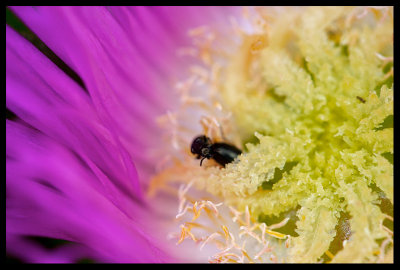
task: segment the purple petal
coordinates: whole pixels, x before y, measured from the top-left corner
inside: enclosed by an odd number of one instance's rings
[[[25,262],[38,263],[72,263],[77,262],[83,259],[97,258],[95,257],[99,255],[86,247],[78,244],[73,243],[69,243],[54,249],[50,249],[38,246],[34,241],[13,235],[7,234],[6,237],[6,243],[9,253],[16,257]]]
[[[168,101],[169,95],[160,95],[160,92],[153,89],[166,89],[157,85],[160,80],[155,78],[153,69],[142,59],[124,31],[106,9],[97,7],[39,7],[35,8],[25,7],[13,8],[52,50],[58,55],[81,76],[89,92],[97,114],[116,142],[123,142],[126,147],[130,145],[128,151],[133,148],[140,153],[157,143],[158,129],[153,121],[149,121],[164,110]],[[135,159],[141,159],[140,155],[135,155]]]
[[[152,242],[150,235],[144,234],[140,228],[140,219],[144,217],[145,206],[133,200],[129,200],[123,193],[117,193],[118,198],[112,197],[110,187],[104,187],[98,180],[111,183],[110,179],[105,176],[92,171],[81,163],[71,151],[40,132],[7,120],[6,125],[7,154],[6,173],[7,196],[6,227],[7,235],[37,235],[68,240],[88,245],[96,251],[106,261],[111,260],[117,262],[140,262],[165,261],[168,257],[159,252]]]
[[[26,124],[7,121],[6,129],[7,181],[7,234],[13,235],[24,234],[39,235],[64,239],[84,243],[96,248],[98,253],[103,255],[105,260],[122,261],[157,261],[165,259],[149,241],[148,236],[139,231],[135,224],[144,216],[145,208],[134,200],[138,195],[133,183],[137,182],[137,175],[125,167],[121,155],[123,147],[118,147],[111,141],[112,137],[103,135],[108,133],[97,118],[92,105],[78,86],[35,49],[12,30],[7,27],[6,66],[6,77],[7,89],[6,93],[7,107],[23,119]],[[35,128],[23,127],[27,124]],[[34,69],[29,63],[35,64]],[[133,163],[129,165],[134,170]]]
[[[7,59],[6,72],[6,105],[15,113],[27,123],[72,148],[75,152],[83,157],[87,156],[110,177],[114,179],[120,187],[139,196],[140,191],[135,170],[124,148],[118,145],[118,140],[113,141],[112,132],[106,128],[96,114],[95,109],[88,98],[76,84],[59,70],[43,55],[11,29],[7,27],[6,55]],[[110,162],[110,158],[116,160],[122,159],[125,163],[115,162]],[[125,172],[132,181],[127,181],[122,176]]]
[[[222,20],[215,8],[179,7],[175,8],[159,7],[109,7],[12,7],[13,11],[68,65],[78,73],[87,88],[89,95],[35,48],[10,28],[6,26],[6,106],[19,117],[14,121],[6,120],[6,197],[6,223],[7,251],[19,256],[23,251],[28,252],[23,258],[30,262],[63,262],[76,260],[79,255],[73,248],[104,262],[164,262],[174,260],[165,252],[167,244],[157,240],[164,232],[165,228],[153,231],[161,222],[144,200],[138,175],[146,182],[156,163],[144,154],[148,149],[156,149],[162,144],[154,118],[177,104],[177,98],[172,89],[171,81],[188,76],[185,72],[186,63],[176,57],[176,48],[190,44],[187,34],[189,28]],[[23,237],[30,235],[59,238],[79,243],[51,252],[36,248]]]

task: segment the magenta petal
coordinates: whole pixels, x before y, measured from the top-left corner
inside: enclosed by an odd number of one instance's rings
[[[12,30],[7,28],[7,38],[6,55],[7,59],[6,72],[6,98],[7,106],[21,118],[31,125],[72,148],[77,153],[84,156],[85,154],[110,177],[123,189],[134,193],[138,196],[140,191],[135,170],[124,148],[118,145],[118,140],[114,141],[113,132],[106,128],[96,114],[95,109],[88,98],[78,86],[37,50]],[[131,181],[126,181],[124,173],[128,174]],[[123,159],[123,163],[113,161]]]
[[[6,31],[6,105],[18,118],[14,121],[6,120],[6,225],[7,251],[24,258],[29,262],[67,262],[79,259],[79,251],[103,262],[170,262],[172,249],[166,250],[166,244],[154,238],[167,235],[159,225],[158,217],[152,210],[160,204],[148,206],[142,194],[142,187],[153,171],[156,162],[144,154],[150,149],[156,149],[163,143],[159,137],[160,131],[153,119],[177,104],[177,96],[173,93],[172,81],[187,77],[184,60],[176,58],[176,49],[191,44],[186,32],[189,28],[228,19],[216,11],[224,8],[198,7],[14,7],[12,9],[44,43],[82,78],[88,94],[28,42],[7,26]],[[50,252],[36,247],[24,237],[31,235],[64,239],[77,243]]]
[[[36,235],[64,239],[90,246],[106,261],[125,262],[142,262],[163,261],[168,258],[159,251],[151,241],[150,236],[142,232],[139,225],[140,218],[144,216],[145,207],[132,200],[128,200],[124,194],[119,194],[118,204],[109,196],[110,188],[104,188],[92,171],[83,165],[70,150],[39,132],[26,127],[20,124],[7,121],[6,125],[7,155],[6,171],[7,187],[7,193],[6,229],[7,235]],[[110,181],[107,177],[103,175],[103,181]]]
[[[151,162],[144,154],[148,148],[158,148],[160,141],[158,136],[160,132],[154,121],[155,117],[165,112],[167,108],[176,102],[176,97],[172,94],[170,82],[162,78],[158,67],[147,60],[153,58],[164,59],[165,53],[159,48],[151,52],[151,57],[147,54],[143,54],[134,44],[126,32],[105,7],[16,7],[12,8],[46,44],[81,76],[90,94],[95,109],[104,126],[109,130],[116,143],[120,142],[127,150],[134,161],[143,164],[151,164]],[[153,46],[153,41],[139,32],[135,36],[141,38],[147,38],[149,45]],[[174,70],[173,62],[171,62],[170,70]],[[142,177],[143,172],[139,171]]]
[[[11,254],[24,262],[37,263],[73,263],[85,259],[95,258],[101,260],[101,258],[97,258],[98,254],[91,250],[85,246],[79,244],[73,243],[69,243],[59,247],[53,249],[49,249],[44,247],[39,246],[32,240],[24,238],[24,237],[7,234],[6,237],[6,244],[9,254]]]
[[[90,246],[106,261],[124,262],[145,261],[163,261],[168,258],[156,248],[149,235],[142,232],[138,224],[145,215],[145,206],[136,201],[140,193],[137,186],[138,179],[133,166],[123,147],[115,142],[96,115],[96,111],[83,91],[31,45],[12,30],[7,27],[6,60],[7,106],[25,122],[6,122],[7,215],[7,235],[37,235],[70,240]]]

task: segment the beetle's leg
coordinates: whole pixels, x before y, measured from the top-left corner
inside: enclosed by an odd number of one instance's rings
[[[206,157],[204,157],[201,159],[200,166],[202,166],[202,163],[205,158],[206,160]]]

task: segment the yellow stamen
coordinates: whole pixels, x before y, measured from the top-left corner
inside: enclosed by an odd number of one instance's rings
[[[334,257],[334,255],[328,250],[324,252],[326,253],[325,254],[332,260]]]

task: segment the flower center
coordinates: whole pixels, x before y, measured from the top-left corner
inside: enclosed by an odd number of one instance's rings
[[[192,76],[186,81],[178,84],[182,105],[175,114],[169,113],[158,120],[168,128],[173,148],[169,153],[178,153],[152,181],[149,192],[153,193],[158,189],[170,189],[174,183],[186,183],[178,188],[179,207],[177,218],[180,223],[180,233],[171,235],[180,243],[189,238],[200,245],[200,249],[213,243],[219,250],[209,261],[214,262],[329,262],[374,262],[390,260],[393,246],[393,233],[391,229],[393,202],[393,162],[389,159],[393,154],[393,102],[393,70],[389,63],[393,60],[393,33],[392,8],[313,7],[305,9],[290,8],[286,9],[258,8],[246,11],[244,15],[252,13],[252,32],[235,28],[242,42],[234,54],[227,56],[211,44],[213,40],[226,38],[203,28],[191,31],[196,40],[198,56],[203,65],[191,68]],[[196,135],[197,128],[190,125],[197,116],[203,133],[214,140],[231,143],[244,150],[237,162],[229,163],[223,169],[211,160],[200,167],[189,151],[191,141]],[[213,200],[200,196],[199,191],[205,191]]]

